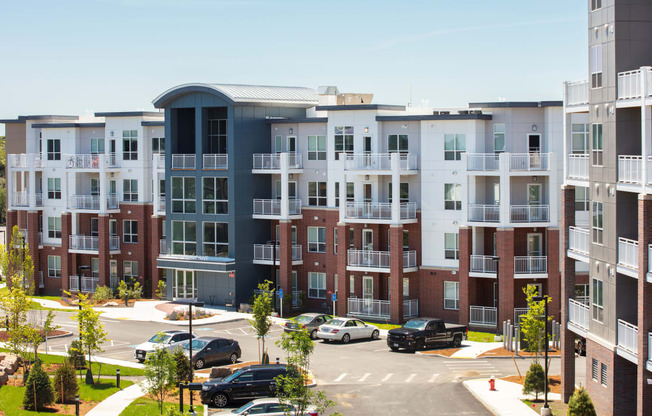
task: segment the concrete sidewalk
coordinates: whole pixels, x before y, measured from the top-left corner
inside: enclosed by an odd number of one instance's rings
[[[524,399],[534,399],[534,395],[523,395],[522,392],[523,387],[519,384],[496,379],[496,391],[489,391],[488,377],[483,379],[469,380],[463,382],[464,386],[486,407],[496,416],[534,416],[539,414],[520,400]],[[561,400],[560,394],[554,393],[548,393],[548,400]]]
[[[115,393],[107,398],[89,411],[85,416],[114,416],[118,415],[135,400],[145,394],[145,392],[139,384],[137,383]]]

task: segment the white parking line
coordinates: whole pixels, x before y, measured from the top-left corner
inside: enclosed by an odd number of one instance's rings
[[[405,381],[405,383],[408,383],[412,381],[417,375],[418,374],[412,373]]]
[[[438,374],[433,374],[428,381],[428,383],[431,383],[435,381],[435,379],[440,375]]]
[[[348,374],[349,373],[342,373],[339,377],[334,380],[335,382],[339,382],[343,380]]]
[[[393,375],[393,373],[388,373],[381,381],[381,382],[385,382],[389,380]]]
[[[357,381],[359,382],[363,382],[372,374],[370,373],[366,373]]]

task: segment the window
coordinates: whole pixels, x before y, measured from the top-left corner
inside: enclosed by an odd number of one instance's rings
[[[61,278],[61,256],[48,256],[48,277],[53,278]]]
[[[123,179],[123,201],[129,201],[138,202],[138,179]]]
[[[602,0],[591,0],[591,11],[594,11],[599,9],[603,6],[601,6]]]
[[[90,181],[91,195],[95,196],[99,196],[100,194],[100,185],[99,178],[91,178]]]
[[[588,187],[575,187],[575,211],[589,211],[589,206],[590,202],[589,197],[589,191]]]
[[[138,243],[138,222],[135,220],[123,220],[123,243]]]
[[[179,213],[196,213],[196,196],[195,177],[171,177],[172,189],[171,199],[172,203],[172,212]]]
[[[404,229],[403,232],[403,250],[409,250],[409,231]]]
[[[409,278],[403,278],[403,298],[405,299],[409,299]]]
[[[61,160],[61,143],[59,139],[47,139],[47,160]]]
[[[62,235],[62,232],[61,217],[48,217],[48,237],[51,238],[55,238],[60,239]]]
[[[204,227],[203,250],[205,256],[218,257],[228,257],[229,253],[228,246],[228,223],[204,222]]]
[[[461,160],[461,154],[466,152],[465,135],[463,134],[445,134],[445,160]]]
[[[136,261],[129,261],[125,260],[124,262],[123,260],[123,276],[124,280],[133,280],[138,278],[138,262]]]
[[[598,362],[594,357],[592,360],[592,377],[591,375],[592,380],[597,382],[598,380]]]
[[[448,259],[459,260],[459,233],[445,233],[445,258]]]
[[[275,135],[274,149],[275,153],[281,153],[282,151],[282,136],[278,135],[276,137]]]
[[[138,160],[137,143],[137,130],[123,130],[123,160]]]
[[[48,178],[48,198],[51,199],[61,199],[61,179],[59,178]]]
[[[338,254],[338,229],[334,227],[333,232],[334,241],[333,252],[334,254]]]
[[[349,291],[351,295],[354,295],[355,293],[355,277],[352,275],[351,274],[349,278],[349,283],[350,289]]]
[[[155,153],[165,153],[165,141],[164,137],[160,137],[158,138],[152,138],[152,152]]]
[[[354,183],[352,182],[346,182],[346,201],[349,202],[354,202]],[[339,193],[340,189],[340,182],[336,182],[335,185],[335,206],[339,208],[340,201],[340,197]]]
[[[351,228],[349,230],[349,248],[354,248],[354,230],[355,229]],[[389,233],[389,230],[388,231]]]
[[[400,183],[400,191],[399,189],[400,197],[400,201],[401,203],[405,203],[409,202],[409,183]],[[388,198],[390,203],[392,202],[393,196],[393,184],[390,182],[388,185],[389,198]]]
[[[322,253],[325,252],[326,244],[326,227],[308,227],[308,252],[318,252]]]
[[[592,281],[592,318],[599,322],[603,322],[604,315],[603,304],[603,281],[593,278]]]
[[[96,278],[99,277],[99,258],[95,257],[96,258],[91,258],[91,276],[96,277]]]
[[[335,144],[335,159],[338,161],[340,153],[345,152],[352,153],[354,150],[354,137],[353,135],[354,131],[353,127],[349,126],[343,127],[335,127],[335,134],[334,138]]]
[[[172,221],[172,253],[179,255],[196,255],[196,223],[191,221]]]
[[[212,177],[203,177],[203,214],[228,214],[228,178]]]
[[[605,363],[601,363],[600,381],[602,386],[607,387],[607,366]]]
[[[308,182],[308,198],[309,196],[308,205],[311,206],[327,206],[327,182]]]
[[[596,244],[603,244],[603,203],[599,202],[593,202],[592,225],[592,242]]]
[[[91,149],[91,154],[95,155],[100,154],[104,154],[105,150],[105,142],[104,138],[92,138],[90,139]]]
[[[461,184],[445,184],[445,199],[444,197],[445,205],[445,210],[461,210],[462,205],[461,198],[462,189]]]
[[[409,142],[408,135],[388,135],[388,152],[392,153],[394,152],[407,153],[409,150]]]
[[[308,136],[308,160],[326,160],[326,149],[327,151],[326,142],[326,136]]]
[[[455,282],[445,281],[444,284],[444,309],[455,310],[459,310],[459,283]]]
[[[591,88],[598,88],[602,87],[602,45],[597,45],[590,48],[590,60]]]
[[[308,295],[309,298],[313,298],[324,299],[326,296],[326,274],[322,273],[308,272],[308,278],[309,282]]]
[[[589,132],[589,124],[585,124],[572,124],[571,147],[571,154],[588,154]]]
[[[493,129],[494,153],[500,153],[505,152],[505,124],[501,123],[497,123],[499,124],[494,124]]]
[[[603,130],[602,128],[602,124],[593,124],[592,133],[592,166],[603,166],[603,138],[602,134]]]
[[[99,236],[99,218],[95,217],[96,218],[90,218],[90,235],[93,236]]]

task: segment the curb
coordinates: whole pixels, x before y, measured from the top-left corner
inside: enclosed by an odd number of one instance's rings
[[[73,332],[69,331],[65,331],[63,332],[67,332],[67,333],[59,335],[47,337],[45,338],[49,340],[52,339],[62,338],[66,337],[74,335],[73,334]]]

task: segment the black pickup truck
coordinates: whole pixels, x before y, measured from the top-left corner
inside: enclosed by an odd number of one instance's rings
[[[416,318],[408,321],[402,327],[393,329],[388,331],[387,344],[392,351],[396,351],[400,348],[404,348],[415,351],[429,346],[442,345],[451,345],[458,348],[467,337],[468,328],[463,325],[444,323],[441,319],[433,318]]]

